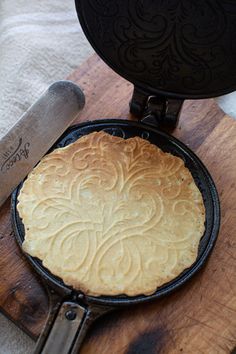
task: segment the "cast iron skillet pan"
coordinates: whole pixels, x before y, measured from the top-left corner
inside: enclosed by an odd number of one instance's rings
[[[142,295],[133,297],[123,296],[99,296],[101,297],[88,296],[64,284],[62,280],[50,273],[42,264],[38,259],[26,255],[28,260],[34,268],[37,273],[46,281],[46,285],[49,290],[54,291],[60,296],[60,301],[53,304],[51,311],[49,315],[47,324],[37,344],[35,353],[47,353],[54,354],[77,353],[88,328],[93,321],[104,313],[120,307],[148,302],[169,294],[181,286],[195,274],[203,265],[206,261],[215,243],[219,229],[220,217],[219,201],[216,189],[212,179],[208,172],[197,156],[182,143],[173,137],[154,128],[143,123],[124,120],[100,120],[98,121],[89,122],[69,128],[65,134],[60,138],[50,151],[58,147],[63,147],[73,142],[82,136],[95,131],[103,130],[111,134],[125,138],[139,136],[155,144],[163,150],[169,152],[182,158],[185,162],[202,194],[206,211],[205,232],[200,242],[197,259],[195,263],[170,282],[158,288],[155,293],[149,296]],[[17,199],[21,186],[20,184],[14,192],[12,196],[12,210],[13,224],[16,238],[21,248],[24,238],[24,227],[19,217],[17,210]]]

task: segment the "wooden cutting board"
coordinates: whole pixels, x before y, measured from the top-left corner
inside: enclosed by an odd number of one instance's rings
[[[183,287],[172,295],[149,304],[141,305],[112,313],[98,320],[87,335],[81,353],[102,353],[151,354],[158,353],[215,354],[232,353],[236,343],[236,121],[225,115],[212,100],[185,101],[178,128],[173,134],[191,148],[202,160],[210,172],[216,184],[220,197],[222,213],[221,229],[216,246],[204,269]],[[45,323],[50,303],[50,298],[35,273],[28,264],[15,242],[11,225],[10,204],[9,199],[0,211],[0,309],[20,327],[36,340]],[[83,87],[87,100],[86,107],[77,122],[101,118],[132,118],[128,113],[128,103],[131,97],[132,85],[117,75],[102,62],[95,54],[68,78]]]

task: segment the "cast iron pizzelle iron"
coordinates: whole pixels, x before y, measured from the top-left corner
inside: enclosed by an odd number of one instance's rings
[[[231,0],[170,0],[166,1],[162,0],[75,0],[76,8],[81,25],[88,39],[101,58],[119,74],[135,85],[130,104],[130,111],[140,119],[151,124],[121,120],[101,120],[87,123],[70,128],[52,148],[66,146],[82,136],[94,131],[104,130],[111,134],[125,138],[139,136],[158,146],[163,150],[178,156],[184,160],[202,194],[206,212],[205,231],[200,243],[196,262],[173,280],[157,289],[155,293],[149,296],[140,295],[135,297],[119,296],[114,297],[106,296],[95,297],[86,295],[69,287],[43,267],[38,259],[26,255],[30,263],[46,282],[46,286],[60,296],[53,305],[45,329],[38,341],[35,353],[56,354],[77,353],[88,328],[95,319],[107,312],[125,306],[148,302],[169,294],[185,283],[203,266],[213,247],[217,237],[220,223],[220,210],[217,192],[211,177],[202,163],[185,145],[170,135],[160,131],[155,127],[172,129],[177,126],[179,116],[184,99],[189,98],[195,99],[213,97],[236,90],[236,72],[235,68],[236,56],[236,2]],[[12,195],[12,211],[15,234],[20,247],[24,239],[24,229],[17,211],[17,197],[21,186],[19,186]]]
[[[163,132],[159,131],[155,128],[143,123],[121,120],[100,120],[71,127],[62,137],[53,148],[66,146],[83,136],[92,132],[103,130],[113,135],[125,138],[139,136],[148,140],[162,149],[182,158],[185,162],[202,194],[206,211],[205,232],[200,242],[197,260],[194,264],[175,279],[167,284],[159,288],[153,295],[147,296],[142,295],[133,297],[123,296],[99,296],[101,297],[88,296],[65,285],[62,280],[56,277],[43,267],[41,262],[37,259],[26,255],[26,256],[34,268],[41,276],[45,280],[48,287],[60,295],[61,301],[57,301],[54,305],[44,332],[39,340],[35,353],[52,354],[77,353],[88,328],[95,319],[107,312],[125,306],[148,302],[159,298],[172,292],[181,286],[197,272],[202,267],[213,247],[217,237],[220,219],[219,203],[216,189],[212,180],[206,169],[196,155],[192,152],[182,143],[173,137]],[[13,194],[12,201],[12,210],[14,230],[18,242],[21,247],[24,239],[24,228],[17,212],[17,199],[21,186],[19,186]]]

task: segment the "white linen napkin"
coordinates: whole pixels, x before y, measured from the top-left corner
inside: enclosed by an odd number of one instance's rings
[[[51,83],[57,80],[64,79],[88,57],[93,51],[82,31],[78,21],[73,0],[62,1],[60,0],[1,0],[0,5],[0,138],[5,134],[21,115],[40,95]]]
[[[218,104],[223,111],[230,116],[236,120],[236,91],[229,94],[222,96],[219,97],[215,99]]]

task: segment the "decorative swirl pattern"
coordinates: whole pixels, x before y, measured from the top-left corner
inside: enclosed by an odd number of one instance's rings
[[[139,87],[150,90],[152,92],[156,90],[183,95],[187,97],[199,95],[204,96],[222,94],[223,90],[235,89],[235,68],[236,2],[227,0],[201,0],[197,1],[181,0],[170,0],[166,1],[160,0],[131,0],[123,1],[117,0],[109,1],[109,13],[107,1],[95,0],[76,0],[78,13],[85,31],[93,45],[98,52],[112,68]]]
[[[204,208],[201,194],[197,188],[190,173],[180,158],[164,152],[144,139],[137,137],[126,140],[122,138],[113,136],[101,131],[84,136],[65,148],[60,148],[43,158],[24,183],[19,196],[18,210],[25,227],[25,240],[22,246],[26,252],[42,260],[44,265],[54,274],[62,278],[64,282],[91,295],[112,295],[125,294],[129,295],[150,294],[158,287],[177,276],[194,262],[197,256],[199,242],[204,230]]]

